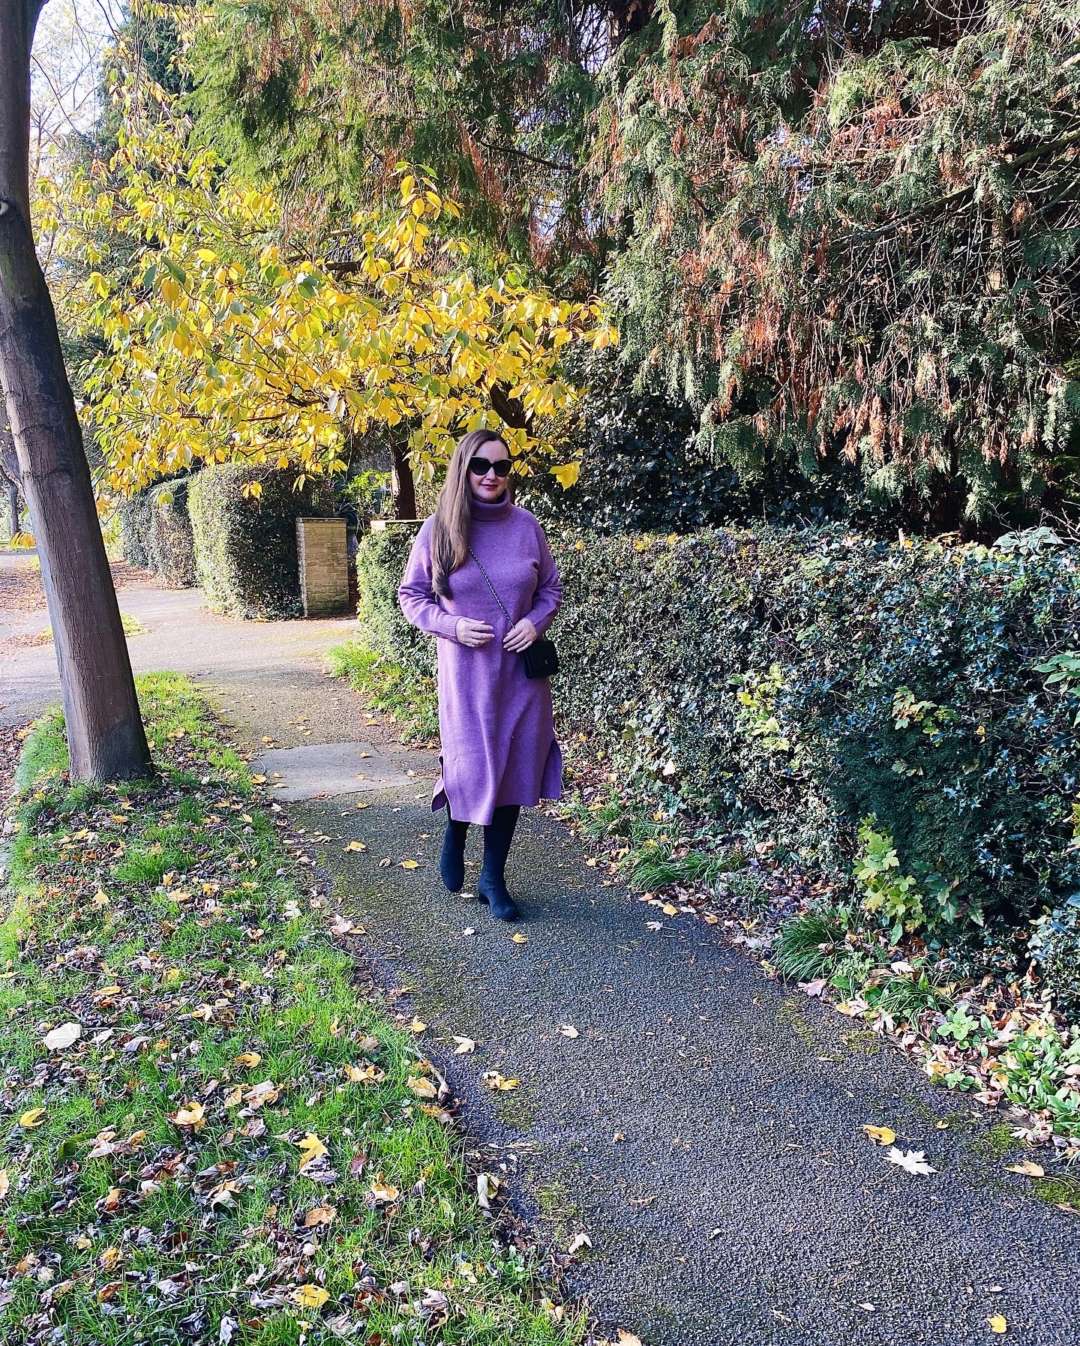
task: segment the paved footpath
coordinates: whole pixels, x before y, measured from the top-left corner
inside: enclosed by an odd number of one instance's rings
[[[370,722],[357,698],[322,675],[321,652],[349,631],[346,622],[242,624],[202,614],[196,595],[129,587],[121,603],[151,630],[130,640],[136,667],[188,671],[210,690],[239,737],[278,771],[294,823],[330,840],[310,847],[335,874],[339,906],[364,926],[369,950],[390,986],[409,988],[412,1006],[429,1026],[422,1040],[461,1097],[470,1134],[506,1162],[517,1198],[562,1245],[583,1229],[593,1244],[578,1253],[571,1282],[605,1323],[634,1330],[648,1346],[962,1346],[994,1340],[987,1319],[1001,1313],[1015,1346],[1067,1346],[1080,1341],[1080,1219],[1039,1201],[986,1142],[990,1119],[934,1086],[898,1052],[872,1049],[847,1019],[767,979],[709,927],[689,916],[647,929],[656,913],[619,886],[605,886],[563,824],[537,809],[524,814],[507,875],[526,912],[521,945],[470,897],[441,892],[437,872],[439,828],[428,807],[435,757],[397,744],[388,725]],[[26,718],[56,693],[49,649],[16,649],[0,656],[0,722]],[[890,1125],[903,1147],[924,1151],[937,1173],[919,1178],[897,1168],[862,1134],[863,1123]],[[522,1080],[518,1090],[495,1095],[481,1079],[489,1069]],[[477,1041],[473,1054],[453,1055],[454,1034]],[[481,837],[471,836],[469,875],[476,872]],[[367,843],[364,853],[343,851],[352,837]]]

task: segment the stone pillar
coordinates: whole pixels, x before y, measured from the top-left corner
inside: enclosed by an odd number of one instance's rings
[[[349,598],[346,523],[343,518],[298,518],[296,522],[301,592],[305,617],[340,615],[348,612]]]

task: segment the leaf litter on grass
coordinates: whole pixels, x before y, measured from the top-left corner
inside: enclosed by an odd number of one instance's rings
[[[32,736],[38,763],[35,784],[20,797],[11,871],[16,899],[0,932],[7,961],[0,991],[6,1038],[0,1165],[0,1335],[32,1346],[76,1338],[110,1346],[146,1336],[206,1342],[283,1343],[409,1339],[437,1323],[441,1342],[574,1346],[586,1335],[580,1316],[558,1304],[525,1233],[481,1205],[452,1123],[445,1081],[418,1054],[415,1038],[359,993],[355,963],[334,941],[354,935],[333,919],[303,846],[287,844],[283,811],[264,807],[239,756],[225,743],[190,684],[170,674],[140,679],[140,697],[161,776],[157,781],[98,789],[66,786],[60,719],[51,716]]]

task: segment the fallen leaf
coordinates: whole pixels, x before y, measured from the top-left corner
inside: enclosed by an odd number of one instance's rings
[[[1005,1316],[1000,1314],[990,1316],[986,1321],[992,1333],[1001,1335],[1006,1333],[1008,1325]]]
[[[453,1041],[457,1044],[454,1054],[467,1054],[473,1052],[476,1046],[476,1042],[471,1038],[454,1035]]]
[[[68,1022],[53,1029],[44,1037],[44,1044],[50,1051],[63,1050],[74,1044],[82,1034],[81,1024],[74,1022]]]
[[[576,1039],[579,1035],[577,1028],[570,1024],[565,1024],[560,1026],[559,1033],[563,1036],[570,1039]]]
[[[668,902],[662,904],[661,909],[666,916],[674,916],[678,914],[678,908],[674,905]]]
[[[647,921],[645,924],[646,928],[652,931],[658,931],[663,928],[663,923],[659,921]]]
[[[865,1134],[876,1143],[883,1146],[892,1146],[897,1138],[894,1130],[888,1127],[865,1124],[862,1128]]]
[[[519,1088],[520,1081],[515,1078],[506,1078],[499,1072],[495,1070],[485,1071],[482,1078],[487,1086],[493,1090],[507,1091]]]
[[[615,1346],[644,1346],[640,1338],[633,1334],[620,1328],[616,1341]]]
[[[406,1081],[407,1088],[417,1096],[426,1099],[433,1099],[437,1097],[438,1091],[436,1087],[431,1081],[419,1076],[409,1076]]]
[[[300,1171],[328,1153],[327,1148],[316,1134],[308,1132],[301,1140],[295,1143],[302,1153]]]
[[[478,1202],[483,1210],[490,1210],[490,1198],[495,1195],[501,1184],[500,1178],[488,1173],[479,1173],[476,1179]]]
[[[347,843],[344,849],[347,852],[364,852],[367,848],[365,843],[354,839]]]
[[[41,1108],[35,1108],[24,1112],[19,1119],[19,1124],[21,1128],[29,1130],[39,1126],[45,1121],[45,1109]]]
[[[384,1180],[381,1171],[372,1182],[368,1192],[377,1203],[389,1203],[395,1201],[399,1195],[398,1189]]]
[[[528,941],[528,936],[522,932],[518,931],[511,936],[512,941],[520,945],[526,944]]]
[[[415,1016],[408,1026],[409,1030],[415,1034],[420,1034],[427,1030],[428,1025]]]
[[[349,1081],[355,1083],[380,1083],[385,1077],[385,1071],[371,1063],[365,1063],[362,1067],[350,1064],[343,1065],[343,1072]]]
[[[170,1118],[177,1127],[190,1127],[196,1130],[201,1129],[205,1123],[205,1108],[199,1101],[192,1101],[182,1105],[178,1111]]]
[[[256,1067],[260,1064],[262,1059],[260,1054],[256,1052],[247,1052],[237,1055],[234,1059],[234,1063],[242,1068],[251,1069]]]
[[[1013,1165],[1007,1167],[1007,1171],[1025,1176],[1036,1178],[1042,1178],[1046,1175],[1044,1168],[1038,1164],[1031,1161],[1021,1161],[1020,1163]]]
[[[586,1233],[582,1232],[574,1236],[568,1246],[568,1253],[572,1255],[577,1252],[581,1247],[593,1247],[590,1237]]]
[[[311,1228],[332,1223],[336,1216],[336,1208],[328,1203],[314,1207],[307,1211],[303,1222],[304,1228]]]
[[[10,1179],[6,1169],[0,1169],[0,1201],[6,1198],[10,1189]]]
[[[812,980],[798,983],[798,989],[808,996],[813,998],[821,996],[827,983],[825,978],[817,978]]]
[[[329,928],[332,934],[339,936],[355,932],[356,928],[350,919],[338,913],[330,923]]]
[[[902,1151],[894,1146],[888,1151],[887,1158],[893,1163],[914,1175],[928,1175],[937,1171],[926,1162],[924,1151]]]
[[[296,1288],[292,1294],[293,1301],[304,1308],[318,1310],[330,1299],[329,1293],[323,1288],[311,1283],[307,1283]]]
[[[401,862],[400,867],[406,870],[416,870],[419,866],[419,862],[412,859],[408,859]]]

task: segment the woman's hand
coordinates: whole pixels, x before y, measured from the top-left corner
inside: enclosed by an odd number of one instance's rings
[[[471,648],[478,648],[490,642],[494,636],[494,628],[487,623],[463,617],[457,620],[455,631],[457,641],[464,646]]]
[[[515,652],[520,652],[527,648],[537,640],[538,633],[533,623],[527,618],[523,618],[507,633],[504,639],[504,650]]]

